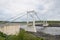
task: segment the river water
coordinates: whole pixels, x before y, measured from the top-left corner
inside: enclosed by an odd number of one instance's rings
[[[46,28],[42,27],[38,27],[37,25],[36,30],[40,32],[40,31],[46,33],[47,34],[56,35],[60,35],[60,27],[44,27]]]
[[[40,32],[40,31],[46,33],[47,34],[56,35],[60,35],[60,27],[45,27],[45,28],[40,26],[36,26],[36,30]],[[21,25],[20,24],[21,28],[25,29],[26,27],[26,25]]]

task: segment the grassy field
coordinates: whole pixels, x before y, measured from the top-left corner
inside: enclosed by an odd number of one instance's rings
[[[40,38],[33,35],[29,33],[28,33],[24,30],[20,30],[20,32],[16,35],[7,35],[1,32],[0,33],[0,40],[44,40],[44,38]]]

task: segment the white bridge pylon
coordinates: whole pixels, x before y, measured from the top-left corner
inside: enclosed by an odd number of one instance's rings
[[[27,29],[25,30],[32,32],[36,32],[35,21],[35,15],[32,15],[36,12],[34,11],[27,11]],[[29,25],[29,14],[31,14],[33,20],[32,21],[32,25]]]

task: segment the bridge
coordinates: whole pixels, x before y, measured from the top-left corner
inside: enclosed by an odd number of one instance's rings
[[[40,25],[44,26],[48,26],[48,25],[47,21],[43,21],[43,23],[35,23],[36,19],[35,21],[35,15],[40,21],[40,19],[35,11],[34,10],[32,11],[28,11],[27,14],[27,23],[28,27],[30,25],[36,26]],[[29,23],[29,13],[33,19],[33,23],[31,23],[33,24]]]
[[[35,23],[36,19],[35,21],[35,17],[36,15],[39,20],[40,20],[40,19],[35,11],[34,10],[32,11],[28,11],[27,14],[27,31],[33,31],[36,32],[36,27],[35,26],[48,26],[48,25],[47,21],[43,21],[43,23]],[[33,19],[32,23],[29,23],[29,13]],[[31,26],[32,26],[32,27],[31,28]],[[45,28],[46,27],[44,27],[44,28]],[[32,28],[33,28],[33,29],[32,30]],[[29,29],[30,29],[31,30],[29,30]]]
[[[25,30],[27,31],[36,32],[36,26],[40,26],[41,24],[45,29],[45,26],[49,26],[48,25],[47,21],[43,21],[43,23],[35,23],[36,19],[37,16],[37,19],[41,20],[39,16],[38,17],[38,13],[34,10],[30,11],[27,11],[26,14],[20,16],[18,15],[14,17],[16,18],[12,18],[11,21],[14,21],[26,15],[27,17],[26,16],[27,20],[26,19],[27,23],[26,26],[27,24],[27,26]],[[29,17],[33,18],[32,19],[32,23],[29,23],[30,21]],[[24,11],[24,13],[25,13],[25,12]]]
[[[15,16],[10,18],[11,19],[6,19],[11,21],[9,21],[9,23],[5,23],[5,25],[3,26],[9,25],[11,24],[8,24],[22,17],[26,15],[27,17],[25,18],[27,18],[26,22],[27,22],[26,26],[27,25],[25,30],[27,31],[36,32],[36,26],[43,26],[45,29],[45,26],[49,26],[48,25],[47,21],[43,21],[43,23],[35,23],[36,19],[35,19],[37,16],[37,19],[41,20],[40,19],[38,15],[38,13],[33,10],[32,11],[28,11],[25,13],[26,12],[22,12],[25,14],[21,15],[22,13],[19,14]],[[32,23],[29,23],[30,21],[29,17],[33,18],[32,19]]]
[[[46,20],[42,22],[37,23],[35,22],[36,20],[36,16],[39,21],[41,20],[39,16],[38,17],[38,13],[34,10],[30,10],[32,11],[22,12],[25,14],[21,15],[22,13],[19,14],[15,16],[10,18],[11,19],[6,19],[11,21],[9,23],[21,18],[24,16],[28,16],[26,17],[27,21],[26,19],[27,25],[27,26],[30,25],[35,25],[33,26],[37,25],[48,26],[47,20]],[[32,19],[32,23],[29,23],[30,21],[29,17],[33,18]]]
[[[49,24],[48,23],[42,24],[44,23],[35,23],[35,26],[40,26],[45,27],[46,25],[46,28]],[[32,26],[33,24],[34,23],[29,23],[28,26]]]

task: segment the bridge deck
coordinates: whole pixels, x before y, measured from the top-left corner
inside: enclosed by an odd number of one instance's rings
[[[35,23],[35,26],[46,27],[60,27],[60,24],[48,24],[47,26],[43,26],[43,23]],[[30,23],[29,22],[29,26],[32,26],[34,24]]]

